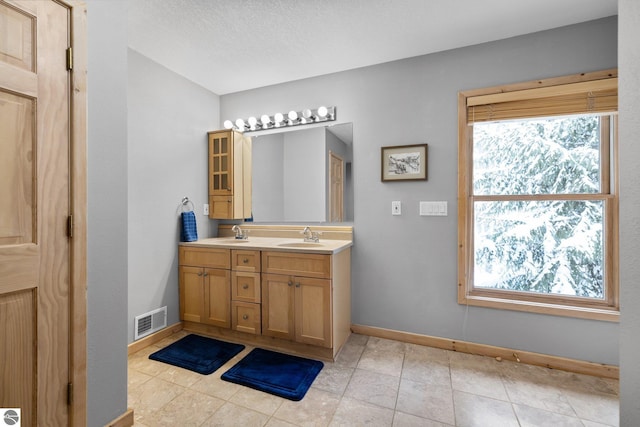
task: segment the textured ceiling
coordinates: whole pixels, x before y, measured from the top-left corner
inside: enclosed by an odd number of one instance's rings
[[[128,4],[128,35],[131,48],[219,95],[451,49],[591,20],[617,14],[617,0],[286,0],[130,0]]]

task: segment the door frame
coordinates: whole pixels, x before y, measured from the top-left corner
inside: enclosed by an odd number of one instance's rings
[[[71,211],[73,218],[73,235],[71,239],[70,268],[71,273],[70,330],[70,380],[73,385],[69,414],[70,426],[85,426],[87,422],[87,253],[87,8],[84,0],[54,0],[70,8],[70,37],[73,50],[73,65],[70,78],[71,123],[70,148],[70,189]]]

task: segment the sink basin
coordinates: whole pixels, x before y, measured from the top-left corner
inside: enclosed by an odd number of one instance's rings
[[[287,242],[283,243],[277,245],[283,247],[300,248],[311,247],[320,247],[324,246],[320,243],[312,242]]]

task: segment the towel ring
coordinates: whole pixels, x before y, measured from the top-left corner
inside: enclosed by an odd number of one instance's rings
[[[187,205],[191,204],[191,210],[194,210],[195,207],[193,203],[189,198],[185,196],[182,200],[182,209],[184,212],[184,208],[186,207],[188,208],[189,206]]]

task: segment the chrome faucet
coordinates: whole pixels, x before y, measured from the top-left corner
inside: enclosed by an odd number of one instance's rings
[[[306,226],[301,232],[304,236],[304,241],[307,242],[319,242],[319,238],[320,232],[317,232],[311,231],[310,227]]]
[[[234,232],[235,232],[235,239],[247,240],[248,238],[247,232],[242,230],[240,226],[236,225],[234,225],[231,230]]]

